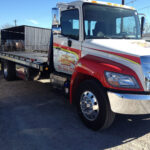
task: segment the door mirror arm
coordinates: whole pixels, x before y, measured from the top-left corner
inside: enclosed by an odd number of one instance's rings
[[[145,22],[145,17],[143,17],[145,16],[141,17],[141,37],[143,37],[144,26]]]

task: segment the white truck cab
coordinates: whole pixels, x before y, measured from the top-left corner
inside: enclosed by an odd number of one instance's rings
[[[54,35],[54,63],[55,69],[59,72],[64,72],[71,75],[74,71],[75,65],[81,57],[91,54],[96,56],[100,55],[101,57],[110,59],[111,60],[116,60],[116,56],[115,53],[119,54],[117,58],[118,61],[123,64],[127,63],[127,67],[133,60],[132,67],[138,62],[134,61],[134,56],[138,56],[141,55],[141,50],[142,45],[149,45],[144,41],[140,41],[141,37],[141,33],[140,24],[137,11],[134,8],[122,5],[115,4],[103,2],[94,1],[90,0],[85,0],[83,1],[77,1],[69,3],[58,3],[57,7],[58,6],[60,13],[58,20],[60,21],[61,30],[61,34]],[[129,52],[133,57],[133,59],[128,59],[128,56],[123,59],[120,55],[125,55]],[[66,65],[61,65],[61,60],[64,63],[73,63]],[[59,48],[62,46],[65,46],[61,53]],[[143,51],[145,55],[149,54],[147,50]],[[74,53],[68,50],[70,47]],[[135,50],[135,48],[141,49],[139,51]]]
[[[86,79],[91,80],[95,80],[106,93],[106,95],[104,94],[108,99],[108,104],[113,113],[128,114],[150,114],[150,48],[150,44],[141,39],[142,35],[144,19],[142,17],[142,26],[140,23],[138,13],[133,7],[111,3],[88,0],[81,1],[77,1],[69,3],[58,3],[58,7],[60,14],[58,18],[61,30],[60,34],[56,34],[54,29],[54,38],[53,42],[54,54],[54,67],[56,71],[72,75],[71,86],[70,90],[71,96],[71,101],[73,100],[76,94],[75,89],[78,88],[82,91],[79,96],[80,100],[79,112],[82,114],[81,116],[86,124],[90,124],[95,118],[96,120],[100,109],[96,101],[96,96],[90,91],[88,86],[86,85],[92,82],[85,83],[86,90],[82,90],[78,84]],[[102,127],[106,127],[114,119],[111,119],[107,125]],[[114,118],[111,112],[109,115]]]

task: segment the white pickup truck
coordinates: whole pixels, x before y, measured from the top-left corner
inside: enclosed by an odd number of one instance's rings
[[[89,0],[84,0],[67,3],[58,3],[57,8],[53,9],[53,24],[50,49],[47,55],[47,61],[45,58],[43,63],[34,58],[34,55],[30,55],[30,59],[26,58],[28,56],[17,52],[0,52],[0,58],[3,63],[3,67],[4,77],[8,80],[14,80],[16,75],[20,77],[27,79],[31,76],[33,77],[37,73],[46,78],[50,78],[52,85],[64,87],[67,93],[69,90],[70,98],[70,103],[75,103],[80,116],[85,124],[90,128],[95,130],[102,129],[109,127],[114,120],[116,113],[123,114],[150,114],[150,44],[143,40],[142,39],[142,35],[144,22],[144,18],[141,19],[141,26],[137,12],[134,8],[123,5]],[[20,72],[23,75],[19,76]]]

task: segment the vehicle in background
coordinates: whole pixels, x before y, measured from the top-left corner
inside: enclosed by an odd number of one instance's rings
[[[4,51],[32,51],[37,50],[42,51],[48,51],[49,49],[50,40],[51,30],[49,29],[36,27],[30,26],[25,26],[21,25],[23,26],[11,27],[6,29],[2,29],[1,32],[1,50]]]
[[[70,97],[70,103],[75,103],[79,114],[86,126],[94,130],[103,129],[108,128],[113,123],[116,113],[123,114],[150,114],[150,44],[142,39],[143,28],[144,24],[144,16],[141,20],[141,26],[137,12],[134,8],[123,5],[89,0],[85,0],[66,3],[58,3],[56,8],[53,9],[53,19],[49,50],[45,53],[35,50],[25,51],[21,51],[13,50],[0,52],[0,58],[3,63],[3,68],[4,78],[9,81],[11,80],[15,80],[17,76],[24,79],[29,80],[49,79],[52,85],[56,87],[63,88],[66,93],[69,93]]]
[[[150,42],[150,33],[145,34],[143,35],[143,39],[149,42]]]

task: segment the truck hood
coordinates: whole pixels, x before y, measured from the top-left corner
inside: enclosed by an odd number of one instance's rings
[[[136,56],[140,57],[141,56],[146,56],[150,55],[150,42],[146,42],[145,40],[134,40],[120,39],[122,40],[118,39],[94,39],[90,40],[85,40],[84,45],[83,43],[83,47],[96,49],[109,51],[114,52]]]

